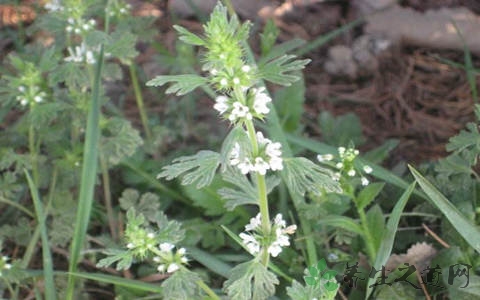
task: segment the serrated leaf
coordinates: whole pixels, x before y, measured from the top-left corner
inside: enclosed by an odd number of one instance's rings
[[[137,37],[130,32],[121,30],[116,30],[111,34],[112,42],[105,45],[105,52],[111,54],[111,56],[115,57],[119,59],[124,63],[128,63],[138,55],[138,51],[134,48],[137,42]]]
[[[222,175],[223,180],[233,185],[234,188],[227,187],[219,189],[217,192],[226,201],[225,208],[230,211],[241,205],[258,205],[258,191],[256,186],[249,181],[247,177],[242,174],[235,168],[229,167]],[[275,176],[269,176],[266,180],[267,194],[271,192],[280,182],[279,178]]]
[[[292,72],[303,69],[310,61],[310,59],[296,60],[296,55],[284,55],[264,64],[258,66],[259,74],[258,72],[259,77],[265,80],[281,85],[288,86],[299,79],[299,76],[288,74]]]
[[[284,164],[283,177],[290,190],[302,196],[308,191],[317,194],[321,194],[324,189],[327,192],[342,192],[339,183],[333,180],[333,174],[330,170],[317,165],[303,157],[296,157],[294,158],[290,158],[284,159]]]
[[[129,121],[119,118],[113,118],[107,121],[107,122],[102,130],[102,134],[99,145],[101,156],[107,161],[110,166],[116,165],[124,159],[133,155],[139,146],[143,144],[143,141],[138,131],[132,127]]]
[[[179,39],[188,44],[194,45],[201,46],[205,45],[205,41],[203,39],[196,35],[192,33],[183,27],[178,25],[173,25],[173,27],[176,31],[180,33],[180,35]]]
[[[161,178],[165,177],[168,181],[178,177],[182,176],[181,185],[195,184],[198,189],[209,185],[213,179],[216,171],[220,163],[220,155],[214,151],[203,150],[192,156],[185,156],[175,159],[171,165],[163,167],[162,172],[158,174],[157,178]]]
[[[178,221],[172,220],[168,220],[167,216],[161,211],[157,211],[155,215],[155,221],[158,228],[157,234],[157,239],[160,240],[168,241],[173,244],[175,244],[183,240],[185,235],[185,230],[181,229],[181,225]]]
[[[119,199],[120,207],[124,210],[128,210],[133,207],[135,208],[138,213],[144,215],[149,222],[154,222],[156,217],[156,212],[160,209],[160,204],[159,197],[152,193],[145,193],[140,197],[139,192],[133,189],[125,189]]]
[[[163,299],[179,300],[183,300],[200,299],[200,294],[198,288],[197,282],[202,279],[195,273],[185,269],[181,269],[174,273],[166,280],[161,285],[163,289],[162,293],[164,297]]]
[[[192,91],[198,87],[207,83],[207,79],[203,77],[197,75],[191,74],[186,74],[182,75],[161,75],[151,80],[146,83],[147,86],[162,86],[168,83],[173,83],[166,91],[167,94],[173,93],[177,95],[184,95]]]
[[[337,293],[336,289],[331,291],[327,290],[325,286],[326,285],[321,283],[324,281],[320,281],[317,285],[317,281],[311,282],[313,284],[308,284],[304,286],[295,280],[293,279],[292,286],[286,288],[287,293],[291,300],[307,300],[318,299],[331,300],[335,299]],[[330,283],[335,284],[334,281]]]
[[[129,251],[122,250],[118,249],[108,249],[103,252],[103,253],[108,256],[104,258],[99,261],[96,266],[99,268],[103,268],[108,267],[116,263],[117,263],[116,268],[116,270],[125,270],[129,269],[133,261],[133,257]]]
[[[363,188],[355,200],[357,205],[358,209],[362,210],[370,204],[378,195],[382,190],[385,184],[383,183],[372,183]]]
[[[280,283],[274,274],[268,271],[266,267],[259,262],[255,261],[249,261],[236,266],[232,269],[228,280],[224,284],[224,288],[230,298],[230,299],[247,300],[253,299],[258,300],[266,299],[274,294],[276,285]]]

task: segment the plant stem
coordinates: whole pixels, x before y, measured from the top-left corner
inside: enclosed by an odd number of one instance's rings
[[[112,236],[115,241],[118,237],[115,224],[115,218],[113,213],[110,184],[110,180],[107,163],[103,155],[99,155],[102,175],[103,187],[104,194],[105,204],[110,231]]]
[[[265,176],[257,173],[256,176],[257,185],[258,193],[259,209],[260,209],[262,232],[264,236],[269,236],[271,231],[267,193],[266,185]],[[254,125],[252,120],[247,120],[245,123],[252,146],[253,157],[257,157],[259,150]],[[268,266],[269,257],[268,248],[263,246],[261,261],[264,266]]]
[[[369,257],[371,261],[374,261],[376,256],[376,250],[374,247],[374,241],[368,226],[366,215],[363,209],[357,209],[360,218],[361,224],[365,238],[366,242],[367,252]]]
[[[148,125],[148,120],[144,105],[143,97],[141,91],[136,71],[135,65],[132,61],[129,65],[129,70],[132,83],[134,89],[135,97],[139,111],[140,116],[141,118],[142,124],[144,128],[148,143],[149,142],[153,142],[152,139],[152,134]]]
[[[32,170],[34,182],[38,187],[38,172],[37,157],[37,153],[35,145],[35,130],[32,124],[29,127],[29,150],[31,158],[32,164]]]
[[[210,296],[210,299],[216,300],[220,300],[220,297],[207,286],[202,280],[199,280],[196,282],[199,287],[209,296]]]

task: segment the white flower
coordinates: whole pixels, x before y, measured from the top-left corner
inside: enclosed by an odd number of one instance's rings
[[[248,158],[244,158],[246,159],[242,162],[238,164],[238,167],[243,175],[247,174],[251,171],[254,171],[254,167],[253,166]]]
[[[175,264],[177,263],[173,263],[169,265],[167,269],[168,274],[169,273],[172,273],[176,271],[180,268],[179,265]]]
[[[280,213],[279,213],[275,216],[274,223],[277,227],[282,227],[282,228],[286,226],[286,222],[285,221]]]
[[[280,157],[274,157],[269,160],[269,164],[272,171],[277,171],[283,170],[283,159]]]
[[[269,157],[277,157],[282,155],[281,149],[281,145],[279,142],[271,143],[273,142],[269,143],[268,143],[266,147],[265,152]]]
[[[136,246],[132,243],[129,243],[125,246],[129,249],[131,249],[135,247]]]
[[[147,237],[151,239],[153,239],[155,236],[155,234],[151,232],[147,234]]]
[[[171,250],[176,246],[170,243],[161,243],[159,246],[160,250],[163,252],[171,252]]]
[[[340,162],[336,164],[336,168],[340,169],[343,168],[343,163]]]
[[[186,251],[186,249],[182,247],[183,248],[181,248],[176,252],[182,256],[185,255]]]
[[[162,264],[158,266],[157,269],[160,273],[163,273],[165,270],[165,266],[166,265]]]
[[[272,256],[273,257],[277,257],[282,250],[281,246],[275,243],[273,243],[270,247],[269,245],[268,251]]]
[[[348,171],[347,174],[351,177],[355,176],[356,172],[354,169],[352,169]]]
[[[240,83],[240,79],[236,77],[233,79],[233,83],[236,85],[238,85]]]
[[[239,235],[245,245],[250,253],[253,254],[255,254],[259,252],[260,250],[260,245],[258,241],[252,236],[248,234],[244,233],[240,233]]]
[[[230,153],[230,164],[233,166],[238,165],[240,162],[240,158],[239,160],[240,154],[240,146],[238,142],[236,142]]]
[[[341,177],[340,173],[339,172],[335,172],[332,177],[333,180],[335,181],[339,181]]]
[[[253,108],[257,114],[268,114],[270,110],[267,106],[268,103],[272,101],[272,99],[266,94],[264,86],[260,88],[252,90],[254,91],[254,95]]]
[[[339,154],[342,155],[344,154],[346,150],[345,147],[339,147],[338,150]]]
[[[317,155],[317,160],[320,162],[326,161],[330,161],[334,158],[332,154],[327,154],[323,155]]]
[[[363,167],[363,170],[366,172],[364,173],[370,174],[373,170],[370,166],[366,165]]]
[[[210,74],[215,76],[216,75],[218,74],[218,70],[217,70],[214,68],[210,70]]]
[[[70,62],[75,62],[80,63],[85,62],[88,64],[94,64],[96,61],[94,57],[93,53],[91,50],[87,50],[86,46],[83,42],[80,46],[77,46],[73,49],[69,47],[68,51],[70,55],[63,60]]]
[[[270,140],[264,137],[262,132],[258,131],[260,132],[256,132],[256,134],[257,142],[261,145],[265,145],[266,143],[271,142]]]
[[[60,0],[53,0],[46,4],[45,4],[44,8],[51,12],[62,11],[64,9],[62,5]]]
[[[250,223],[245,226],[245,231],[250,231],[255,230],[259,228],[261,224],[261,215],[259,212],[256,217],[250,219]]]
[[[369,180],[367,178],[363,177],[361,179],[361,183],[363,186],[367,186],[369,184]]]
[[[229,85],[228,84],[228,80],[226,78],[222,78],[220,81],[220,85],[225,86]]]
[[[245,119],[250,120],[252,119],[252,115],[249,111],[249,108],[241,103],[237,101],[233,103],[233,108],[230,116],[229,117],[230,120],[233,121],[239,118],[247,118]]]
[[[262,175],[265,175],[268,169],[270,169],[270,165],[266,162],[265,162],[263,158],[259,157],[258,157],[256,158],[255,159],[255,164],[253,168],[254,170],[255,171]]]
[[[157,256],[156,255],[153,259],[153,261],[159,263],[161,260],[161,258]]]
[[[243,65],[241,69],[243,72],[248,73],[251,69],[252,68],[248,65]]]
[[[220,113],[220,115],[226,112],[229,108],[230,107],[228,103],[229,99],[228,97],[224,96],[219,96],[215,99],[215,103],[213,107],[216,110]]]

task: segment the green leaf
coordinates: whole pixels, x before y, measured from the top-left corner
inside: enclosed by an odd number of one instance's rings
[[[465,216],[426,179],[416,170],[413,167],[409,166],[409,168],[422,189],[428,196],[431,201],[442,213],[451,224],[466,241],[478,252],[480,252],[480,231],[478,227],[470,222]]]
[[[293,280],[292,285],[286,288],[287,293],[291,300],[310,300],[314,299],[333,300],[337,294],[338,284],[331,282],[326,282],[322,280],[318,283],[317,283],[314,278],[312,282],[309,278],[309,283],[307,283],[305,287],[295,280]],[[329,291],[326,286],[333,287],[333,285],[337,285],[337,289]]]
[[[37,219],[38,225],[40,229],[41,238],[42,244],[42,254],[43,270],[45,285],[45,295],[46,299],[50,300],[54,300],[56,299],[54,279],[53,272],[53,262],[48,238],[48,234],[46,224],[46,216],[44,213],[43,205],[40,199],[37,188],[35,184],[26,169],[25,173],[32,198],[34,203]]]
[[[216,177],[211,184],[207,187],[199,189],[194,186],[190,185],[182,186],[182,190],[187,197],[192,200],[195,206],[203,208],[205,216],[217,216],[224,215],[226,212],[224,199],[217,193],[217,189],[221,186],[223,186],[223,182]]]
[[[332,171],[315,164],[309,160],[303,157],[296,157],[294,158],[288,158],[284,160],[284,170],[282,171],[284,180],[289,189],[295,193],[303,196],[308,191],[317,194],[321,194],[324,190],[328,192],[342,192],[338,182],[334,181]]]
[[[154,284],[148,283],[142,281],[129,279],[124,278],[110,275],[95,273],[82,273],[76,272],[74,273],[70,273],[72,276],[91,280],[101,282],[122,286],[134,289],[146,291],[151,292],[158,293],[162,292],[162,288],[158,284]]]
[[[319,276],[318,275],[319,271],[313,266],[312,266],[308,268],[309,274],[313,277]]]
[[[197,283],[201,278],[197,274],[186,269],[181,269],[174,273],[166,280],[162,283],[163,293],[164,299],[179,300],[184,300],[199,299],[200,292]]]
[[[106,53],[109,53],[110,55],[119,59],[124,63],[129,63],[138,55],[138,51],[134,48],[137,43],[137,39],[136,35],[130,32],[122,30],[117,30],[111,33],[112,42],[106,45],[105,48]]]
[[[192,33],[183,27],[178,25],[173,25],[174,29],[178,32],[180,33],[180,35],[179,39],[184,42],[188,44],[199,46],[203,46],[205,45],[205,41],[203,39]]]
[[[228,279],[228,275],[232,268],[231,266],[220,259],[216,256],[197,248],[189,247],[187,250],[188,255],[211,271]]]
[[[257,189],[248,179],[247,177],[243,175],[236,169],[229,167],[222,175],[223,180],[227,182],[232,184],[235,188],[226,187],[222,188],[217,191],[220,196],[225,200],[226,200],[225,207],[227,210],[232,211],[238,206],[243,205],[258,205],[257,194],[258,194]]]
[[[258,72],[259,77],[268,81],[281,85],[288,86],[292,83],[300,79],[301,78],[295,75],[287,74],[291,72],[303,69],[310,61],[310,59],[299,60],[295,60],[296,56],[294,55],[284,55],[282,56],[258,66]]]
[[[264,28],[263,33],[260,34],[260,42],[262,52],[262,56],[263,56],[270,52],[275,43],[280,31],[273,20],[269,19],[266,23]]]
[[[136,152],[137,148],[143,144],[143,141],[138,131],[132,127],[130,122],[121,118],[111,118],[106,123],[102,129],[102,134],[99,145],[101,158],[106,159],[110,166],[118,165],[122,160],[131,156]]]
[[[326,270],[327,266],[326,260],[323,258],[319,260],[317,264],[317,268],[319,272],[324,272],[322,271]]]
[[[338,290],[339,286],[339,284],[334,282],[329,282],[331,281],[324,283],[324,286],[326,290],[331,292],[336,291]]]
[[[382,241],[385,226],[385,222],[383,214],[381,209],[379,205],[375,205],[370,208],[366,214],[367,220],[367,225],[373,239],[374,247],[375,251],[378,250]],[[374,259],[373,257],[370,259]]]
[[[118,270],[126,270],[130,268],[133,261],[133,255],[128,251],[116,249],[108,249],[103,252],[103,253],[108,256],[104,258],[99,261],[96,266],[98,268],[103,268],[108,267],[114,264],[115,263],[117,263],[116,268]]]
[[[370,204],[378,195],[382,190],[385,184],[383,183],[372,183],[362,189],[358,196],[355,199],[358,209],[362,210]]]
[[[322,274],[322,278],[326,280],[330,280],[334,278],[336,277],[334,276],[336,276],[338,272],[334,270],[330,270],[326,271],[326,272]]]
[[[358,116],[353,113],[349,113],[338,116],[334,116],[329,112],[323,111],[318,118],[318,122],[320,126],[323,138],[327,144],[335,146],[343,146],[352,143],[356,146],[362,145],[365,141],[362,130],[362,125]]]
[[[331,215],[332,216],[327,216],[319,220],[318,223],[320,225],[327,225],[335,227],[338,227],[350,232],[361,235],[363,234],[363,231],[361,227],[352,219],[348,217]]]
[[[146,86],[162,86],[168,83],[173,83],[166,91],[167,94],[174,93],[179,96],[184,95],[203,85],[207,83],[207,79],[203,77],[197,75],[191,74],[186,74],[182,75],[161,75],[147,82]]]
[[[133,189],[125,189],[119,199],[119,203],[121,208],[126,211],[133,207],[140,214],[144,215],[150,222],[154,222],[156,219],[156,213],[160,208],[160,201],[158,196],[152,193],[146,193],[141,196],[137,190]]]
[[[316,285],[317,282],[316,281],[315,277],[309,276],[304,276],[304,279],[307,285],[313,286]]]
[[[276,285],[280,283],[274,274],[268,271],[266,267],[255,260],[243,263],[233,268],[228,280],[224,284],[224,288],[228,295],[231,299],[246,300],[254,299],[259,300],[266,299],[274,294]]]
[[[275,99],[274,103],[277,109],[277,111],[281,120],[282,126],[285,132],[293,132],[299,129],[300,121],[302,115],[304,111],[303,106],[305,98],[305,83],[303,77],[301,73],[298,74],[300,79],[291,85],[280,90],[276,93],[274,99]]]
[[[412,193],[414,191],[416,182],[413,182],[405,191],[400,198],[394,207],[386,226],[381,243],[374,262],[373,267],[378,270],[387,263],[392,251],[397,230],[399,221],[404,208]],[[370,295],[373,290],[370,286],[375,283],[380,273],[376,273],[372,279],[372,277],[368,278],[366,299],[368,299]]]
[[[171,180],[182,175],[182,185],[195,184],[198,189],[209,185],[213,179],[216,171],[220,163],[220,155],[214,151],[203,150],[192,156],[185,156],[175,159],[171,165],[163,167],[162,172],[158,174],[157,178],[161,178],[165,177],[167,180]]]
[[[67,294],[67,299],[72,299],[75,285],[75,279],[71,274],[77,272],[77,264],[80,259],[81,251],[84,245],[90,217],[90,213],[93,205],[93,197],[96,178],[95,174],[97,169],[98,153],[97,149],[100,136],[99,122],[101,113],[100,92],[100,83],[104,60],[103,58],[104,50],[102,45],[97,63],[94,81],[87,122],[81,180],[76,219],[75,230],[71,246],[69,268],[70,275],[68,279]]]

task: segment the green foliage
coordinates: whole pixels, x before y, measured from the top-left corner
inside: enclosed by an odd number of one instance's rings
[[[259,70],[259,77],[263,79],[279,85],[288,86],[300,79],[300,77],[296,75],[292,75],[293,72],[303,69],[310,61],[310,59],[296,60],[296,55],[284,55],[258,66]]]
[[[331,192],[341,192],[341,189],[338,183],[332,179],[333,175],[332,171],[317,165],[305,158],[301,157],[297,157],[295,158],[291,158],[285,159],[283,171],[286,185],[294,192],[303,195],[308,191],[317,194],[323,193],[324,191]]]
[[[184,185],[191,184],[195,184],[198,189],[209,185],[213,179],[216,171],[220,163],[218,153],[211,151],[203,150],[192,156],[186,156],[174,159],[172,164],[164,167],[161,173],[158,174],[157,178],[161,178],[165,177],[167,180],[171,180],[182,175],[182,181],[180,182]]]
[[[147,86],[162,86],[168,83],[173,82],[173,84],[166,91],[166,93],[173,93],[179,95],[184,95],[203,85],[207,83],[207,80],[203,77],[196,75],[190,74],[185,75],[162,75],[155,78],[147,82]]]
[[[109,165],[112,166],[116,165],[124,159],[133,155],[139,146],[143,145],[143,141],[138,131],[134,129],[128,121],[120,118],[113,118],[106,121],[103,126],[99,144],[101,157],[106,159]]]
[[[144,216],[150,222],[155,222],[158,212],[160,208],[160,204],[159,197],[152,193],[146,193],[141,195],[137,190],[133,189],[125,189],[119,199],[120,206],[123,210],[127,211],[133,207],[139,214]]]
[[[277,38],[280,32],[274,21],[270,18],[266,23],[262,34],[260,34],[261,40],[261,46],[262,54],[263,56],[270,52],[275,44]]]
[[[232,269],[229,278],[224,284],[224,288],[228,295],[232,299],[247,300],[252,299],[259,300],[266,299],[274,294],[275,290],[275,285],[279,285],[279,282],[275,275],[267,270],[262,264],[256,261],[250,261],[238,265]]]
[[[164,297],[163,299],[167,299],[176,300],[176,299],[183,300],[195,299],[199,293],[197,282],[202,279],[195,273],[185,269],[182,269],[175,273],[162,283],[163,292],[162,293]]]
[[[320,113],[318,120],[324,141],[330,145],[339,146],[343,146],[352,143],[356,146],[360,146],[364,143],[364,139],[362,131],[362,126],[359,118],[355,114],[351,113],[334,117],[331,113],[325,111]]]

